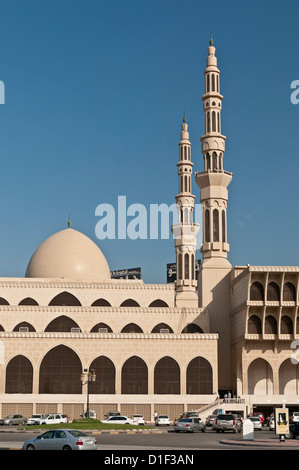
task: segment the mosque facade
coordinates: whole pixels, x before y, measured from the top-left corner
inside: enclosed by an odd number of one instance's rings
[[[286,405],[295,410],[298,405],[299,371],[296,353],[299,343],[298,291],[299,285],[299,267],[231,266],[228,257],[230,249],[227,232],[228,187],[234,175],[224,169],[225,137],[221,132],[221,113],[223,97],[220,93],[220,76],[214,46],[211,39],[205,71],[205,91],[202,98],[205,117],[205,128],[201,141],[204,169],[195,173],[195,181],[200,190],[200,201],[202,205],[202,227],[201,262],[198,278],[195,274],[196,245],[199,227],[193,222],[195,197],[192,193],[193,164],[187,121],[183,119],[177,164],[179,191],[175,198],[178,210],[178,222],[172,226],[177,272],[176,282],[168,284],[146,284],[141,280],[112,279],[104,254],[92,240],[70,227],[52,235],[41,244],[31,257],[24,278],[0,278],[0,416],[18,412],[28,417],[34,413],[60,412],[68,415],[71,419],[78,418],[89,405],[101,420],[107,412],[117,410],[128,416],[139,412],[150,422],[155,411],[177,419],[184,411],[207,408],[214,403],[224,406],[216,397],[222,398],[228,391],[237,400],[229,405],[242,404],[245,413],[257,408],[271,412],[274,406]]]

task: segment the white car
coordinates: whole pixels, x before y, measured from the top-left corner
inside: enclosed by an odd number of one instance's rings
[[[256,417],[249,417],[249,418],[252,422],[253,424],[254,430],[262,430],[262,420],[261,422],[260,418]]]
[[[271,417],[270,421],[269,422],[269,430],[272,431],[275,429],[275,421],[274,417]]]
[[[125,416],[112,416],[105,420],[100,421],[103,423],[112,424],[128,424],[133,425],[137,424],[137,421],[132,421],[134,420]]]
[[[145,425],[145,421],[143,416],[139,414],[134,414],[136,415],[132,415],[132,417],[133,421],[137,423],[139,425]]]
[[[292,412],[290,415],[290,423],[292,423],[299,422],[299,412]]]
[[[44,416],[41,414],[35,414],[33,415],[29,418],[28,419],[26,424],[28,425],[32,425],[36,424],[37,420],[39,420]]]
[[[68,418],[66,415],[62,414],[53,413],[51,414],[47,414],[40,418],[35,419],[36,423],[34,424],[41,424],[39,425],[46,424],[55,424],[66,423],[68,422]]]
[[[166,415],[162,415],[158,416],[158,417],[156,421],[156,426],[162,425],[166,425],[169,426],[170,424],[170,420],[168,416]]]

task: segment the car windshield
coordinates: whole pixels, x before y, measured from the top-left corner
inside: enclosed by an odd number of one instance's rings
[[[14,417],[14,415],[9,415],[5,418],[8,419],[10,419]]]
[[[187,418],[183,418],[178,421],[180,422],[184,422],[188,423],[192,422],[192,420]]]
[[[168,416],[161,416],[163,415],[159,416],[160,419],[168,419]]]

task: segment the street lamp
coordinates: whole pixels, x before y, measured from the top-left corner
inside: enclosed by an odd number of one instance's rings
[[[91,370],[85,369],[84,369],[81,375],[81,380],[82,386],[87,384],[87,404],[86,417],[89,418],[89,386],[91,382],[95,382],[96,380],[96,374],[94,369],[89,369]]]

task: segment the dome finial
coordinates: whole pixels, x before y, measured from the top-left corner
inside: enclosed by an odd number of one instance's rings
[[[68,228],[71,228],[71,215],[69,214],[68,224]]]
[[[210,46],[213,46],[213,44],[212,31],[210,34]]]
[[[184,111],[183,123],[186,123],[186,115]]]

